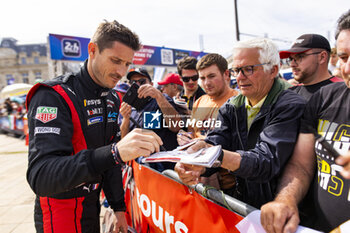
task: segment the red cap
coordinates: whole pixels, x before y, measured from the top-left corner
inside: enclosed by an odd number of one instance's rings
[[[162,81],[158,82],[158,85],[164,85],[172,83],[177,84],[183,86],[183,81],[182,83],[180,76],[178,74],[172,73],[168,73],[170,74],[167,74],[165,78]]]

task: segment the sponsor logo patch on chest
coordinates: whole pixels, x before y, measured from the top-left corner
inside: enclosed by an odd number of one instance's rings
[[[87,110],[88,117],[89,116],[100,114],[103,114],[103,108],[92,108],[94,109]]]
[[[94,117],[87,120],[87,124],[90,125],[103,122],[103,117],[101,116],[97,116],[99,117]]]
[[[107,107],[113,108],[115,105],[115,103],[111,100],[107,99]]]
[[[101,99],[89,99],[91,100],[84,99],[84,104],[85,108],[87,106],[92,106],[90,105],[96,106],[102,104]]]
[[[44,123],[46,123],[53,120],[57,118],[57,112],[58,114],[57,107],[50,107],[44,106],[40,106],[38,107],[37,108],[35,118],[36,119]]]
[[[109,112],[108,115],[108,122],[115,122],[117,119],[118,113],[116,112]]]

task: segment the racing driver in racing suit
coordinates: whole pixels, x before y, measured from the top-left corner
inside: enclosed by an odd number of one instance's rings
[[[127,226],[124,214],[125,208],[121,174],[121,166],[123,162],[131,160],[139,156],[146,156],[155,151],[159,151],[159,147],[162,143],[161,139],[151,131],[136,129],[119,141],[118,137],[119,129],[117,122],[119,111],[119,98],[111,90],[126,73],[135,53],[140,47],[138,36],[129,29],[116,21],[106,22],[100,24],[88,46],[89,57],[78,73],[58,77],[52,80],[35,85],[27,95],[27,101],[29,125],[29,163],[27,173],[27,179],[36,196],[34,218],[37,232],[92,232],[96,233],[100,232],[99,218],[100,208],[99,196],[102,188],[114,213],[115,232],[127,232]]]

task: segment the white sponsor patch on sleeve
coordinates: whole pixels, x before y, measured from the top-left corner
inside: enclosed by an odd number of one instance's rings
[[[35,127],[34,131],[34,135],[39,134],[46,134],[51,133],[55,134],[60,135],[60,130],[61,130],[60,128],[52,127]]]

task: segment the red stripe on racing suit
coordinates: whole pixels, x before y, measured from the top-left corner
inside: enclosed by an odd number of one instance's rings
[[[82,215],[83,209],[82,204],[84,197],[77,198],[71,199],[58,199],[46,197],[40,197],[40,204],[42,208],[43,220],[43,228],[45,233],[64,232],[74,232],[81,233],[81,225],[80,220]],[[76,231],[72,231],[73,228]]]
[[[72,232],[73,233],[82,233],[80,221],[82,217],[83,207],[82,203],[86,197],[79,197],[68,199],[59,199],[48,197],[40,197],[40,205],[42,210],[43,220],[43,227],[44,233],[55,233],[59,232],[66,233]],[[72,143],[74,150],[74,154],[82,150],[87,148],[85,138],[82,129],[78,114],[72,101],[64,90],[60,85],[56,85],[51,87],[58,93],[62,96],[70,108],[74,130],[73,128],[73,132]],[[27,108],[31,99],[34,94],[40,86],[49,86],[39,83],[32,88],[28,94],[26,103]],[[76,229],[73,231],[71,230]]]

